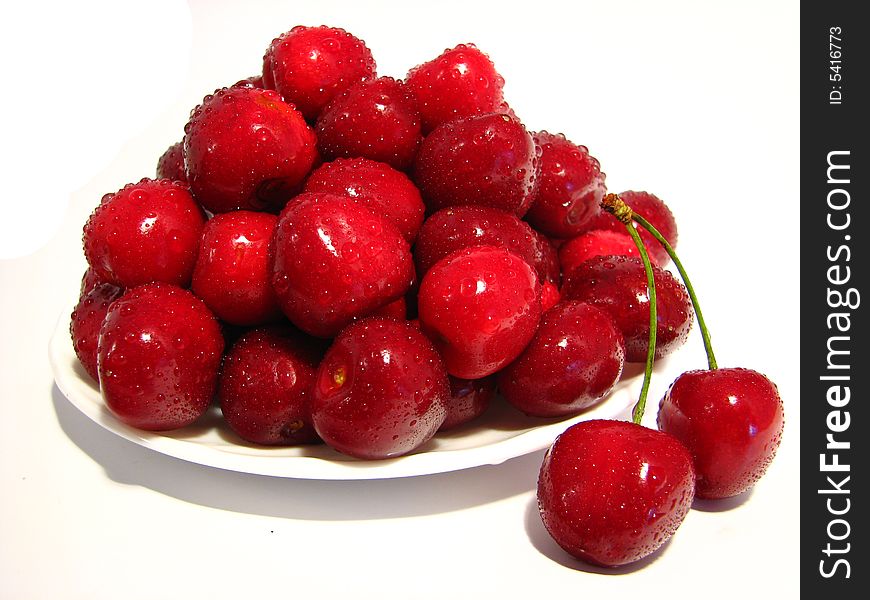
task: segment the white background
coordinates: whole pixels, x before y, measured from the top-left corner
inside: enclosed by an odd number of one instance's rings
[[[333,598],[556,597],[757,598],[798,596],[799,246],[799,14],[796,2],[399,2],[251,2],[163,0],[137,4],[112,2],[32,3],[3,19],[0,41],[4,65],[3,215],[0,219],[0,370],[0,598],[226,598],[271,596]],[[764,481],[735,501],[697,506],[665,549],[632,568],[604,573],[568,558],[547,536],[536,513],[533,490],[542,453],[452,474],[373,482],[296,481],[232,473],[185,463],[136,446],[97,427],[73,408],[53,386],[45,350],[57,318],[69,314],[85,265],[80,246],[81,226],[102,195],[153,173],[158,156],[181,136],[188,111],[210,90],[259,72],[263,51],[273,37],[297,24],[341,26],[367,41],[381,74],[401,77],[413,66],[460,42],[474,41],[489,54],[506,80],[505,96],[530,129],[561,131],[600,158],[610,190],[649,189],[667,201],[678,219],[683,260],[701,297],[721,365],[755,367],[778,383],[786,405],[787,431],[778,456]],[[650,398],[658,398],[678,372],[705,364],[698,333],[657,371]],[[654,399],[646,420],[654,422]]]

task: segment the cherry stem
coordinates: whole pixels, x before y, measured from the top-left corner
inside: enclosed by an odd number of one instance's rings
[[[688,276],[681,262],[672,246],[657,229],[642,216],[632,211],[632,219],[645,229],[664,247],[677,269],[685,285],[694,309],[699,325],[710,369],[714,370],[718,368],[713,350],[709,331],[705,323],[698,300]]]
[[[632,223],[633,211],[615,194],[607,194],[602,201],[602,207],[612,214],[625,225],[639,252],[644,268],[647,279],[650,321],[650,329],[648,347],[643,381],[638,400],[632,411],[632,421],[636,424],[641,424],[645,408],[652,375],[655,354],[657,327],[657,310],[656,289],[653,270],[647,250],[636,229]]]

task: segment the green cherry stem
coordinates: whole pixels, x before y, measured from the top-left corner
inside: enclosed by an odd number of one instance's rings
[[[648,253],[636,229],[631,222],[633,217],[633,211],[615,194],[607,194],[602,201],[602,207],[606,209],[625,225],[639,251],[647,279],[650,321],[650,329],[647,355],[642,385],[638,400],[632,411],[632,421],[636,424],[641,424],[646,404],[654,364],[657,328],[657,310],[656,289],[653,271]]]
[[[707,357],[710,370],[714,370],[718,368],[713,350],[709,331],[705,323],[698,300],[688,276],[681,262],[672,246],[653,225],[640,215],[632,211],[632,219],[645,229],[664,247],[677,269],[686,287],[692,303],[699,325]]]

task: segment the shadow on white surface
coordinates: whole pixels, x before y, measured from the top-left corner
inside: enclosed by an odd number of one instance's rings
[[[403,518],[448,512],[485,504],[534,490],[544,450],[506,461],[500,465],[478,467],[455,472],[395,479],[360,481],[324,481],[280,478],[228,471],[187,462],[141,447],[102,428],[74,407],[57,387],[52,385],[52,402],[61,428],[71,441],[103,468],[110,479],[118,483],[141,486],[186,502],[236,512],[296,519],[334,521]]]
[[[642,559],[631,564],[618,567],[608,568],[589,564],[573,557],[560,547],[548,533],[540,517],[537,503],[537,499],[534,495],[528,502],[525,513],[525,527],[527,535],[534,548],[547,557],[562,566],[577,571],[607,575],[622,575],[629,574],[647,567],[657,560],[667,549],[670,544],[670,539],[653,553]]]
[[[692,509],[704,512],[714,513],[721,512],[726,512],[739,507],[746,503],[752,497],[754,486],[740,494],[729,498],[719,499],[702,499],[696,498],[693,502]]]

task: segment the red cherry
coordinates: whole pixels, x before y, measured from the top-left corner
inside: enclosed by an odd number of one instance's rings
[[[352,321],[402,297],[409,288],[414,278],[413,262],[407,242],[388,220],[349,198],[323,193],[306,192],[297,197],[281,212],[272,243],[272,283],[282,310],[297,327],[310,334],[320,337],[332,337]]]
[[[200,235],[205,221],[202,211],[182,184],[166,180],[142,179],[139,183],[127,185],[116,193],[106,195],[85,224],[83,237],[84,249],[89,265],[102,280],[127,288],[154,281],[163,281],[183,287],[189,285],[196,258]]]
[[[372,312],[369,316],[374,316],[386,318],[391,318],[397,320],[404,321],[407,316],[407,306],[405,298],[402,297],[379,308]]]
[[[477,418],[486,411],[496,391],[496,379],[494,375],[480,379],[470,380],[449,376],[450,390],[450,397],[446,403],[447,416],[439,431],[447,431],[458,427]]]
[[[419,191],[410,179],[403,173],[384,163],[362,158],[351,158],[325,163],[312,172],[305,184],[304,192],[325,192],[337,195],[343,195],[357,200],[373,211],[382,215],[393,223],[409,243],[413,243],[423,223],[425,208]]]
[[[444,123],[431,132],[424,140],[415,163],[413,179],[420,189],[428,209],[434,211],[451,206],[470,204],[499,208],[522,217],[529,208],[535,193],[537,164],[536,147],[532,137],[518,120],[503,114],[487,114]]]
[[[503,249],[491,246],[477,246],[459,250],[440,260],[423,277],[418,296],[419,321],[424,332],[432,339],[445,361],[448,373],[460,378],[477,379],[495,373],[517,357],[533,336],[540,319],[540,285],[532,268],[519,257]]]
[[[123,294],[123,289],[110,283],[96,283],[83,292],[71,316],[70,331],[74,350],[80,362],[91,378],[97,381],[99,377],[97,362],[99,333],[111,303]],[[83,285],[90,282],[83,281]]]
[[[211,401],[217,379],[224,343],[218,322],[202,301],[188,291],[166,283],[151,283],[128,290],[123,296],[111,304],[101,329],[98,347],[98,369],[102,395],[110,411],[123,422],[131,426],[148,430],[166,430],[180,428],[191,423],[204,413]]]
[[[312,417],[316,430],[327,443],[339,451],[359,458],[376,459],[399,456],[413,451],[432,438],[446,417],[446,403],[450,393],[447,375],[443,363],[434,347],[418,329],[406,322],[371,317],[350,325],[336,338],[319,367],[312,406]]]
[[[538,482],[537,494],[540,513],[545,527],[556,542],[570,554],[589,563],[609,567],[624,565],[638,560],[652,553],[673,535],[690,509],[694,492],[694,474],[691,457],[685,447],[673,436],[628,422],[601,420],[591,420],[573,425],[558,437],[544,458]]]
[[[197,260],[192,279],[191,290],[221,319],[230,324],[251,326],[273,321],[281,315],[270,280],[269,255],[269,246],[277,220],[276,215],[247,211],[235,211],[218,215],[206,223],[202,236]]]
[[[185,128],[184,151],[186,175],[194,196],[205,208],[214,213],[226,212],[238,209],[277,211],[295,194],[318,158],[314,133],[294,107],[282,101],[275,92],[256,88],[233,87],[221,89],[203,99],[203,103],[194,109]]]
[[[546,417],[573,415],[595,404],[608,394],[619,379],[623,370],[625,351],[622,335],[610,316],[605,312],[593,306],[578,302],[566,302],[545,313],[535,335],[519,357],[498,374],[498,387],[506,400],[529,416]]]
[[[363,41],[342,29],[323,26],[315,27],[297,26],[272,41],[264,57],[263,82],[268,88],[276,90],[286,101],[294,104],[308,120],[313,122],[327,103],[350,86],[363,79],[374,76],[376,67],[372,54]]]
[[[469,205],[452,207],[440,210],[427,218],[420,231],[414,250],[414,254],[418,275],[422,277],[436,262],[454,251],[471,246],[486,245],[501,247],[524,259],[534,268],[538,251],[536,234],[528,225],[513,214],[495,208]]]
[[[420,117],[414,98],[402,83],[388,77],[357,82],[331,101],[323,110],[318,118],[316,128],[319,150],[327,160],[343,157],[362,157],[386,163],[398,170],[406,170],[412,165],[422,140]]]
[[[776,386],[765,376],[755,371],[741,368],[720,368],[712,370],[696,370],[681,374],[670,387],[660,404],[658,415],[658,428],[675,436],[687,446],[693,456],[697,477],[696,496],[703,498],[723,498],[740,494],[755,484],[763,475],[774,457],[781,440],[784,424],[783,405]]]
[[[424,132],[428,132],[443,123],[463,117],[499,111],[503,108],[503,92],[504,79],[499,75],[489,57],[471,44],[462,44],[447,50],[439,56],[410,70],[405,80],[416,96],[423,119]]]
[[[88,267],[83,275],[80,286],[80,298],[82,297],[99,285],[107,282],[103,277],[92,268]]]
[[[187,186],[187,180],[184,167],[183,142],[179,142],[169,147],[159,159],[158,162],[156,172],[157,179],[169,179],[175,181],[180,181]]]
[[[651,193],[638,191],[627,191],[619,194],[620,198],[633,210],[650,222],[673,247],[677,247],[677,225],[672,213],[665,203],[659,198]],[[666,251],[662,246],[649,232],[633,223],[637,229],[651,257],[661,266],[667,265],[670,259]],[[603,229],[626,233],[625,225],[615,218],[609,212],[603,210],[587,224],[586,230],[594,230]]]
[[[650,327],[649,302],[646,274],[640,258],[621,256],[598,256],[585,261],[570,272],[561,293],[565,300],[577,300],[591,304],[608,312],[622,332],[625,341],[627,362],[645,362],[648,348]],[[660,358],[672,352],[686,341],[691,328],[694,314],[686,288],[669,272],[657,267],[653,267],[657,298],[657,336],[655,357]]]
[[[541,302],[542,312],[546,312],[551,308],[557,305],[561,300],[561,295],[558,287],[551,281],[547,280],[542,284],[541,291]]]
[[[614,256],[618,255],[639,257],[639,252],[630,235],[626,231],[594,230],[580,235],[568,241],[560,247],[558,254],[560,263],[565,274],[569,273],[576,267],[590,258],[597,256]],[[650,259],[653,265],[659,264],[651,254]]]
[[[535,141],[541,149],[539,186],[535,198],[526,218],[538,231],[555,238],[571,238],[586,230],[590,221],[601,212],[600,203],[606,192],[605,174],[601,172],[599,162],[590,155],[586,147],[573,144],[561,134],[555,135],[543,131],[534,135]]]
[[[253,443],[267,445],[289,445],[313,442],[318,439],[311,422],[310,405],[319,355],[301,336],[285,329],[251,329],[236,341],[225,357],[219,382],[218,395],[223,416],[229,426],[242,438]]]
[[[560,283],[562,270],[559,258],[558,249],[551,240],[536,230],[532,229],[535,240],[535,250],[532,264],[538,273],[541,281],[548,281],[557,285]]]

